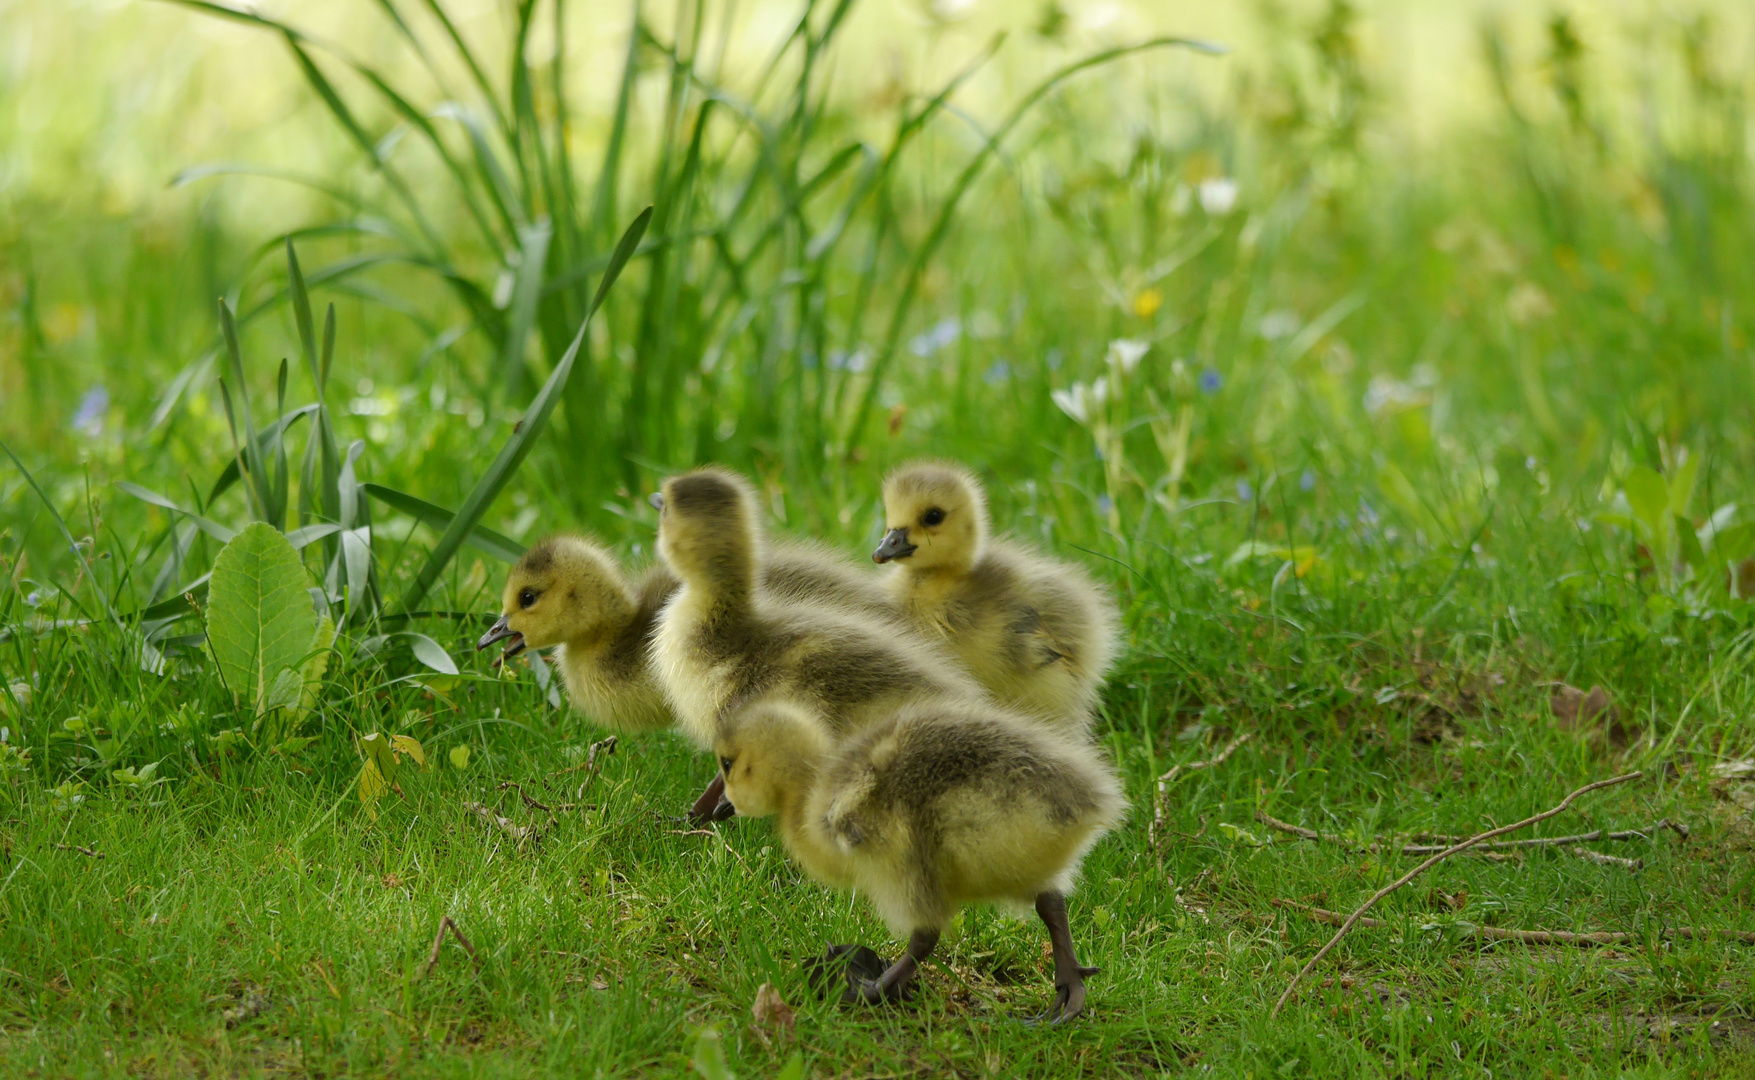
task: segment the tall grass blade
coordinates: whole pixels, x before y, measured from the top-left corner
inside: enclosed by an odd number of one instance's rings
[[[925,241],[916,250],[894,308],[888,328],[870,368],[867,386],[842,440],[845,452],[852,453],[864,432],[888,368],[895,355],[922,280],[934,255],[948,234],[962,199],[1010,131],[1046,96],[1069,79],[1085,71],[1143,51],[1176,46],[1211,55],[1224,53],[1223,47],[1194,39],[1175,37],[1160,38],[1105,50],[1064,66],[1034,87],[1013,109],[957,177]]]
[[[650,206],[633,221],[620,240],[572,344],[559,361],[507,443],[464,502],[400,600],[400,607],[405,613],[415,609],[528,454],[536,437],[543,431],[561,390],[565,385],[592,318],[646,231],[652,212]]]
[[[501,358],[502,387],[509,396],[521,388],[524,379],[526,345],[536,318],[538,302],[542,294],[545,268],[551,235],[551,224],[545,219],[519,229],[520,260],[515,277],[510,306],[510,320]]]
[[[442,534],[457,516],[453,512],[403,492],[373,483],[366,483],[361,486],[362,491],[395,510],[403,512]],[[484,526],[477,524],[465,537],[465,544],[507,563],[515,562],[524,555],[525,547],[514,540]]]
[[[5,442],[0,441],[0,447],[14,464],[50,515],[70,552],[87,565],[87,575],[91,580],[94,592],[104,607],[106,613],[118,629],[123,629],[123,624],[109,597],[91,574],[89,563],[59,512],[30,471]]]

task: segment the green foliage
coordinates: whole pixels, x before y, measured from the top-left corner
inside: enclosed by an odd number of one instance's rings
[[[271,711],[297,709],[320,680],[335,627],[328,619],[320,625],[307,590],[308,580],[297,553],[283,535],[263,523],[256,523],[239,532],[216,557],[210,583],[207,622],[208,643],[222,679],[238,703],[259,717]]]
[[[247,32],[222,47],[280,119],[225,152],[282,156],[276,166],[193,169],[128,210],[129,174],[163,170],[61,142],[26,98],[0,116],[26,165],[0,213],[0,667],[0,949],[11,994],[0,1071],[322,1073],[653,1075],[707,1060],[745,1074],[1153,1075],[1208,1067],[1221,1076],[1735,1072],[1747,948],[1654,936],[1677,922],[1747,927],[1752,660],[1755,274],[1745,37],[1668,9],[1647,19],[1511,7],[1467,49],[1446,48],[1446,96],[1487,88],[1456,117],[1412,107],[1382,47],[1402,25],[1354,4],[1258,5],[1223,61],[1152,47],[1130,57],[1051,3],[1035,22],[1060,45],[969,32],[1001,5],[930,5],[931,36],[869,83],[859,3],[802,4],[782,31],[748,37],[721,5],[643,6],[618,34],[596,108],[577,64],[604,18],[576,4],[506,4],[453,23],[450,3],[395,0],[294,16],[348,29],[330,39],[217,6],[289,58],[302,108]],[[1073,902],[1075,934],[1096,978],[1089,1021],[1049,1033],[1013,1023],[1047,994],[1039,927],[969,912],[912,1009],[874,1014],[815,1003],[798,966],[832,940],[897,948],[863,910],[802,885],[770,829],[745,821],[706,838],[672,824],[709,765],[664,736],[583,773],[593,733],[535,654],[495,671],[468,647],[498,603],[501,567],[541,533],[589,528],[635,566],[651,558],[650,480],[703,459],[748,469],[774,531],[868,552],[882,470],[919,454],[965,459],[989,480],[995,527],[1088,567],[1122,602],[1128,634],[1098,725],[1137,812],[1093,853]],[[1265,1006],[1330,930],[1272,906],[1287,897],[1348,909],[1397,869],[1387,854],[1284,839],[1254,809],[1357,842],[1515,819],[1579,782],[1637,765],[1659,778],[1592,807],[1582,829],[1686,820],[1695,840],[1627,844],[1639,875],[1552,851],[1509,863],[1454,859],[1386,903],[1288,1013],[1268,1023]],[[240,695],[199,631],[217,551],[249,529],[282,530],[307,583],[311,665]],[[1480,951],[1469,926],[1625,929],[1654,935],[1644,949]],[[102,211],[32,189],[34,169],[62,159],[102,179]],[[1553,683],[1604,688],[1615,710],[1575,729],[1551,723]],[[481,953],[416,979],[439,915],[454,916]],[[800,1007],[794,1036],[750,1027],[751,995],[768,981]],[[220,116],[233,114],[172,56],[162,65]],[[1159,776],[1255,734],[1224,766]]]
[[[1690,513],[1698,482],[1700,458],[1679,447],[1667,476],[1643,465],[1630,468],[1613,497],[1610,509],[1597,513],[1596,520],[1628,532],[1636,542],[1662,598],[1679,598],[1686,592],[1702,603],[1749,599],[1748,590],[1755,581],[1755,574],[1743,565],[1755,554],[1755,524],[1734,501],[1720,506],[1697,528]]]

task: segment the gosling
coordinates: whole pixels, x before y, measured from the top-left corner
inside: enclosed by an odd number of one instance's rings
[[[534,544],[510,570],[503,592],[502,615],[478,642],[478,651],[504,639],[503,659],[529,648],[559,647],[554,657],[573,705],[596,721],[623,733],[644,733],[672,726],[673,717],[649,663],[650,644],[659,612],[681,584],[664,566],[652,566],[631,580],[610,552],[591,538],[558,534]],[[779,544],[763,568],[763,588],[779,599],[825,603],[868,618],[893,619],[897,615],[883,589],[815,545]]]
[[[1058,1022],[1080,1014],[1085,1004],[1085,979],[1098,971],[1078,963],[1064,901],[1087,850],[1122,820],[1126,807],[1115,774],[1090,741],[978,704],[910,704],[840,740],[807,711],[779,702],[759,702],[726,720],[715,742],[727,800],[740,816],[775,816],[783,844],[807,873],[825,884],[862,891],[897,937],[908,936],[906,953],[874,980],[848,973],[851,998],[871,1003],[899,1000],[960,906],[976,901],[1032,906],[1049,930],[1054,959],[1055,998],[1042,1017]]]
[[[710,467],[669,479],[652,501],[660,510],[658,552],[683,585],[661,612],[652,647],[653,665],[682,730],[703,749],[711,749],[722,714],[762,697],[781,697],[812,711],[836,731],[849,730],[889,714],[907,702],[927,698],[982,699],[982,691],[968,676],[897,619],[859,617],[833,605],[787,602],[756,588],[764,546],[753,493],[741,476]]]
[[[1017,544],[992,539],[985,491],[971,472],[952,463],[920,462],[897,469],[882,486],[887,531],[872,557],[875,562],[895,564],[888,583],[895,603],[922,633],[945,641],[970,672],[1000,702],[1042,719],[1082,730],[1091,724],[1103,679],[1114,658],[1118,615],[1107,592],[1076,566],[1045,557]]]

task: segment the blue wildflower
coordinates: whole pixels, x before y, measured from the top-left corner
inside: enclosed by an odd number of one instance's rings
[[[991,385],[996,385],[1007,381],[1011,375],[1011,366],[1006,360],[996,360],[987,370],[984,374],[985,381]]]
[[[1215,369],[1209,368],[1203,371],[1199,378],[1199,387],[1202,392],[1209,394],[1215,394],[1222,388],[1223,380],[1220,374]]]
[[[1238,499],[1245,502],[1252,500],[1254,496],[1252,485],[1246,479],[1238,479],[1236,486],[1236,491]]]
[[[1098,497],[1097,502],[1097,508],[1102,515],[1107,516],[1113,512],[1114,504],[1112,498],[1106,494]]]
[[[71,420],[71,425],[74,429],[92,437],[102,435],[105,416],[110,406],[110,396],[106,388],[100,384],[89,389],[82,398]]]
[[[1299,483],[1300,489],[1305,492],[1309,492],[1315,489],[1317,478],[1313,470],[1305,469],[1301,475]]]
[[[920,357],[929,357],[960,339],[962,332],[961,321],[953,317],[942,321],[930,329],[912,339],[910,344],[911,352]]]

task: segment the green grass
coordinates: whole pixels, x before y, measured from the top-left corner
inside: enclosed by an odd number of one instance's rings
[[[1420,131],[1366,18],[1341,3],[1263,10],[1225,58],[1160,48],[1073,70],[1117,43],[1018,8],[998,56],[942,27],[920,36],[936,62],[897,91],[853,62],[866,8],[818,4],[793,38],[751,37],[686,4],[606,29],[569,5],[562,36],[616,60],[589,96],[542,56],[555,7],[521,5],[459,31],[481,78],[422,4],[400,4],[410,35],[381,20],[310,40],[245,27],[225,39],[287,118],[236,139],[252,160],[318,175],[331,193],[209,178],[117,211],[81,180],[0,187],[0,425],[0,624],[0,1073],[31,1075],[618,1075],[686,1072],[712,1029],[737,1075],[911,1075],[1745,1075],[1755,1054],[1755,948],[1661,937],[1666,926],[1755,930],[1751,784],[1712,771],[1755,750],[1754,574],[1755,370],[1748,72],[1713,10],[1482,22],[1440,135]],[[799,965],[832,941],[898,948],[859,902],[801,881],[762,822],[693,833],[677,821],[710,765],[673,738],[624,739],[594,779],[578,767],[602,730],[562,707],[529,666],[502,680],[468,647],[497,606],[504,553],[555,528],[591,528],[634,560],[652,554],[647,490],[668,471],[718,459],[755,476],[777,529],[869,552],[884,468],[928,453],[966,459],[988,479],[999,525],[1105,577],[1126,609],[1127,642],[1098,729],[1127,779],[1133,819],[1094,851],[1070,907],[1081,952],[1099,966],[1086,1019],[1053,1030],[1019,1024],[1051,995],[1041,927],[970,910],[908,1009],[852,1011],[813,1000]],[[276,752],[213,671],[196,615],[218,540],[114,484],[135,483],[219,524],[370,526],[367,564],[323,536],[301,558],[344,625],[301,749]],[[1692,835],[1591,846],[1645,862],[1638,872],[1545,850],[1509,862],[1455,857],[1384,901],[1273,1019],[1273,1000],[1331,932],[1274,900],[1350,910],[1412,862],[1277,835],[1255,813],[1365,841],[1410,832],[1470,833],[1548,808],[1576,786],[1638,767],[1642,780],[1587,797],[1539,835],[1684,821]],[[417,737],[434,762],[368,811],[355,794],[361,734]],[[1639,942],[1595,949],[1481,943],[1467,927],[1631,931]],[[575,365],[561,365],[624,227],[651,204],[650,229],[591,324]],[[257,475],[215,490],[246,431],[321,402],[256,452]],[[1607,690],[1616,715],[1577,726],[1551,715],[1555,684]],[[749,1008],[766,981],[799,1010],[795,1037],[756,1031]],[[1175,780],[1153,845],[1155,778],[1250,734],[1228,762]],[[383,489],[479,514],[486,547],[458,547],[435,512]],[[419,123],[449,92],[477,111],[484,135]],[[411,652],[410,629],[437,640],[463,671],[439,676]],[[444,915],[473,943],[422,972]],[[74,150],[7,113],[41,163]],[[239,314],[235,358],[214,319],[215,295]],[[521,842],[469,809],[475,802],[535,831]],[[290,231],[310,296],[286,272]],[[334,303],[333,365],[317,329]],[[73,418],[97,386],[110,403]]]

